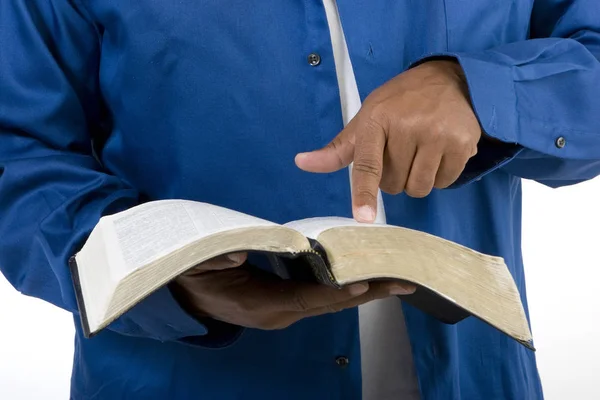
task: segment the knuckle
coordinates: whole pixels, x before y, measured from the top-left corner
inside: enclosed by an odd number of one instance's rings
[[[380,103],[372,105],[368,114],[368,118],[366,119],[365,123],[368,127],[375,128],[382,128],[385,122],[388,118],[388,113],[387,108],[384,103]]]
[[[458,154],[467,154],[470,156],[474,155],[474,151],[476,153],[477,149],[477,145],[473,141],[472,136],[468,135],[460,133],[461,134],[455,134],[452,141],[452,152]]]
[[[410,181],[406,188],[406,192],[409,196],[417,198],[421,198],[425,197],[430,194],[433,187],[433,183],[434,183],[431,179],[422,177],[416,177],[415,179]]]
[[[292,298],[293,306],[293,308],[299,311],[307,311],[311,308],[308,302],[304,296],[300,293],[296,293]]]
[[[438,189],[444,189],[448,187],[453,183],[452,180],[447,178],[448,177],[444,177],[436,180],[435,184],[434,182],[434,187]]]
[[[413,177],[411,177],[409,184],[415,189],[425,189],[433,184],[434,178],[434,174],[428,171],[424,171],[417,174]]]
[[[328,143],[326,147],[328,147],[332,149],[333,150],[338,150],[341,146],[342,143],[340,138],[337,135],[332,141]]]
[[[407,189],[406,192],[410,197],[417,198],[423,198],[429,195],[431,191],[431,189],[424,189],[421,188],[417,189]]]
[[[381,161],[374,157],[362,158],[355,161],[353,166],[353,170],[365,174],[370,175],[379,179],[382,175],[383,166]]]
[[[440,120],[436,120],[431,123],[430,130],[430,132],[436,136],[437,137],[442,136],[445,132],[446,128],[444,122]]]
[[[380,189],[384,192],[391,195],[396,195],[402,192],[403,191],[403,187],[397,183],[393,182],[386,182],[380,184]]]
[[[457,135],[455,142],[458,147],[465,150],[470,151],[473,146],[472,145],[472,141],[470,137],[466,135]]]
[[[346,164],[343,159],[341,155],[343,145],[342,140],[340,137],[336,137],[325,147],[327,147],[332,150],[333,150],[333,154],[337,157],[339,166],[340,165],[342,165]]]
[[[473,145],[471,149],[470,156],[471,157],[473,157],[477,155],[478,153],[478,147],[477,145]]]
[[[428,134],[428,140],[432,143],[437,144],[441,142],[445,139],[447,129],[446,125],[443,121],[439,120],[434,120],[429,123],[429,129],[427,129]]]
[[[370,202],[370,204],[375,204],[373,203],[377,201],[377,195],[367,188],[363,187],[358,187],[355,191],[357,197],[361,198],[364,201]]]

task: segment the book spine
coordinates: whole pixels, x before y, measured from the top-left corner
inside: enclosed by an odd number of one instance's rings
[[[77,305],[78,307],[82,329],[83,329],[84,337],[89,338],[91,337],[91,334],[88,321],[88,317],[83,296],[79,272],[76,257],[72,256],[69,260],[69,267],[71,274],[75,292]]]
[[[325,251],[315,240],[309,239],[311,243],[311,249],[304,250],[296,253],[271,253],[267,255],[269,259],[274,273],[282,279],[288,279],[297,281],[312,282],[316,282],[330,286],[336,287],[340,287],[331,271]]]

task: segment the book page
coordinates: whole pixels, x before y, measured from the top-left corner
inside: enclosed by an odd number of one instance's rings
[[[331,228],[346,226],[382,227],[387,225],[379,223],[370,224],[366,223],[361,223],[351,218],[339,217],[314,217],[290,222],[284,225],[285,226],[296,230],[308,237],[316,240],[322,232]]]
[[[128,272],[132,271],[191,242],[207,236],[232,229],[265,226],[277,226],[277,224],[235,211],[205,203],[181,200],[164,200],[147,203],[111,217],[117,242],[120,248]]]

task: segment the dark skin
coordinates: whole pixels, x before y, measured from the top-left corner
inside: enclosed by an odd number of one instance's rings
[[[482,134],[480,126],[469,101],[468,90],[460,66],[452,61],[431,61],[400,74],[376,90],[367,98],[358,114],[336,138],[321,150],[299,154],[296,158],[297,166],[306,171],[318,173],[334,172],[353,163],[353,212],[356,219],[362,222],[373,222],[376,210],[378,188],[389,194],[405,193],[410,196],[418,198],[427,196],[434,188],[446,188],[457,180],[469,159],[477,153],[477,146]]]
[[[387,282],[369,283],[360,283],[339,289],[319,284],[297,282],[279,279],[269,274],[250,268],[240,267],[246,259],[246,254],[239,253],[232,255],[238,260],[234,261],[225,256],[216,258],[197,267],[177,279],[172,287],[177,297],[187,311],[197,317],[210,317],[236,325],[266,330],[283,329],[304,318],[341,311],[374,300],[396,295],[408,294],[413,291],[413,287],[407,284]]]
[[[376,213],[378,189],[391,194],[405,193],[413,197],[425,197],[435,188],[446,188],[458,178],[469,159],[475,155],[482,132],[468,98],[468,91],[460,66],[452,61],[430,61],[400,74],[376,90],[365,100],[360,111],[342,132],[324,148],[296,156],[296,163],[299,168],[312,173],[330,173],[346,167],[352,163],[353,213],[357,221],[373,223]],[[246,254],[241,253],[229,258],[219,257],[196,267],[176,280],[172,287],[183,306],[194,316],[208,317],[241,326],[268,330],[285,328],[304,318],[336,312],[389,296],[409,294],[415,291],[414,285],[404,282],[365,282],[338,289],[316,284],[280,280],[264,273],[240,266],[246,261]]]

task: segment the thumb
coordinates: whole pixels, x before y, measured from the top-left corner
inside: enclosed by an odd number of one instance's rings
[[[205,272],[229,269],[236,268],[242,265],[246,262],[247,258],[247,253],[241,252],[236,253],[231,253],[226,255],[218,256],[214,258],[197,265],[184,273],[184,275],[197,275]]]
[[[295,161],[297,166],[301,169],[308,172],[323,173],[327,173],[334,172],[346,167],[352,162],[354,155],[354,133],[347,127],[338,134],[329,144],[322,148],[311,152],[301,153],[296,156]]]

